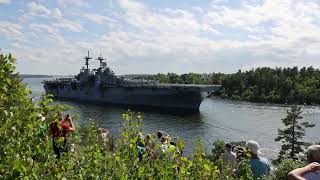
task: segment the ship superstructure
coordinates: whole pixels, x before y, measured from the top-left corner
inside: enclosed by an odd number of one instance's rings
[[[115,104],[134,106],[142,106],[159,108],[164,109],[176,109],[190,111],[199,111],[199,107],[204,97],[220,88],[220,85],[201,85],[179,84],[161,84],[157,81],[143,80],[134,80],[118,76],[108,67],[104,58],[100,55],[97,59],[99,62],[99,67],[96,69],[89,69],[89,62],[92,58],[90,56],[88,50],[88,54],[85,58],[85,67],[82,67],[79,74],[72,78],[61,78],[49,81],[44,81],[44,88],[46,92],[51,94],[58,98],[65,98],[80,101],[89,101],[98,103]]]

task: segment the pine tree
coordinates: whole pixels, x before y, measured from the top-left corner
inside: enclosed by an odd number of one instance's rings
[[[305,132],[306,128],[310,128],[316,126],[313,124],[311,124],[307,122],[301,122],[302,117],[301,114],[303,112],[300,107],[296,105],[292,105],[290,109],[291,110],[287,110],[287,116],[281,120],[286,127],[285,129],[278,129],[278,137],[274,140],[283,142],[280,153],[279,154],[279,159],[280,159],[285,155],[290,155],[288,156],[294,159],[297,159],[296,155],[303,151],[302,146],[305,144],[302,140],[305,135]]]

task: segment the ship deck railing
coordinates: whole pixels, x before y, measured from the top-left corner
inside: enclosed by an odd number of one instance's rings
[[[212,85],[188,84],[122,84],[119,86],[126,87],[130,87],[135,88],[133,87],[140,88],[138,87],[147,88],[160,88],[175,89],[173,88],[180,89],[188,89],[193,90],[191,89],[197,90],[199,89],[203,91],[210,91],[217,90],[221,88],[221,85]]]
[[[169,89],[177,89],[194,90],[209,91],[213,91],[217,90],[221,88],[221,85],[213,85],[193,84],[170,84],[150,83],[136,83],[132,84],[128,83],[112,84],[102,84],[98,83],[99,86],[106,87],[120,87],[139,88],[152,88],[156,89],[160,88]],[[61,83],[66,84],[73,82],[75,82],[79,84],[81,84],[82,83],[78,81],[74,81],[74,79],[70,78],[58,78],[60,79],[52,80],[48,80],[44,81],[44,83],[57,84]]]
[[[50,80],[44,80],[43,83],[65,83],[74,82],[75,79],[73,78],[56,78],[58,79]]]

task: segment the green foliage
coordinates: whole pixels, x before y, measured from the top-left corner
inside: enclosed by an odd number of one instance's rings
[[[214,76],[210,74],[203,74],[191,73],[179,75],[175,73],[161,74],[159,72],[159,74],[147,76],[143,78],[151,80],[156,80],[160,82],[161,83],[183,84],[210,84],[211,82],[209,77],[210,77]]]
[[[213,153],[208,157],[213,161],[219,160],[224,151],[225,147],[225,142],[222,140],[217,140],[213,143],[213,147],[211,151]]]
[[[179,75],[174,73],[152,75],[145,77],[146,79],[157,80],[162,83],[173,83],[196,84],[216,84],[223,85],[219,92],[215,93],[222,98],[255,102],[282,103],[316,104],[320,104],[320,70],[312,67],[304,67],[299,70],[297,67],[289,68],[276,68],[262,67],[243,72],[239,70],[237,73],[231,74],[214,73],[208,74],[203,74],[191,73]]]
[[[287,116],[281,120],[286,127],[285,129],[278,129],[278,137],[274,140],[277,141],[282,141],[283,145],[282,144],[281,150],[279,154],[279,158],[281,158],[286,155],[290,155],[289,156],[294,159],[297,159],[297,154],[304,152],[302,148],[304,144],[302,140],[305,134],[305,129],[308,128],[316,126],[314,124],[310,124],[307,122],[300,122],[303,118],[301,115],[302,111],[303,112],[299,106],[294,105],[289,109],[291,110],[287,110]]]
[[[320,71],[311,67],[307,68],[304,67],[299,71],[297,67],[289,68],[274,68],[263,67],[261,68],[253,69],[249,71],[242,72],[240,71],[234,74],[226,74],[222,80],[221,85],[222,83],[223,90],[218,93],[221,97],[226,98],[256,102],[283,103],[288,103],[313,104],[311,103],[319,104],[320,102],[319,94],[320,80]]]
[[[282,159],[281,163],[278,164],[274,172],[274,174],[277,180],[287,180],[287,176],[289,172],[295,169],[300,168],[304,166],[305,166],[305,164],[293,159],[287,158],[283,158],[285,159]]]
[[[242,177],[240,178],[238,179],[249,180],[253,180],[253,174],[251,170],[251,168],[249,164],[249,159],[245,159],[243,160],[238,164],[236,174],[238,177]]]

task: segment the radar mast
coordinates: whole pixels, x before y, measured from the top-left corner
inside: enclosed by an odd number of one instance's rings
[[[102,62],[105,60],[101,55],[101,52],[100,55],[96,60],[98,60],[100,63],[100,67],[101,69],[104,65],[105,67],[105,63]]]
[[[89,55],[89,51],[88,49],[88,54],[85,58],[84,56],[85,62],[85,63],[87,71],[89,70],[88,66],[89,68],[89,60],[92,59]]]

